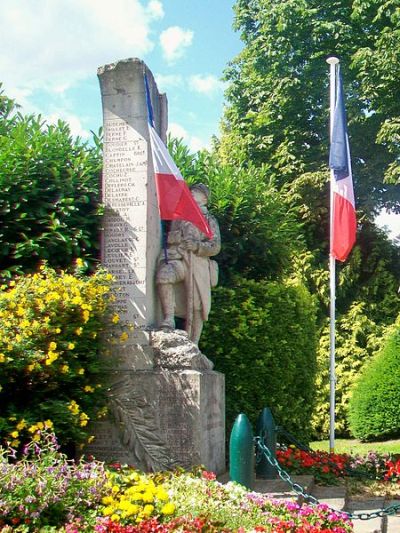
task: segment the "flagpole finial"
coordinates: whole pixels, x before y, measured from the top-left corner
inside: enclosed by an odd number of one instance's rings
[[[340,59],[335,56],[329,56],[326,60],[327,63],[331,65],[335,65],[339,63]]]

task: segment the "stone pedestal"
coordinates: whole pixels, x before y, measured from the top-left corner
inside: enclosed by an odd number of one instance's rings
[[[141,352],[125,351],[116,369],[111,376],[109,407],[109,416],[107,420],[91,425],[96,437],[94,442],[86,448],[85,453],[94,455],[99,460],[127,463],[146,471],[159,471],[179,466],[187,468],[203,464],[208,470],[218,473],[225,471],[225,404],[224,375],[211,370],[212,364],[187,337],[186,332],[180,331],[170,333],[154,330],[141,333],[148,338],[148,344],[142,345]],[[167,342],[169,351],[174,343],[179,344],[175,351],[179,356],[171,359],[164,349]],[[136,364],[148,369],[135,370]]]

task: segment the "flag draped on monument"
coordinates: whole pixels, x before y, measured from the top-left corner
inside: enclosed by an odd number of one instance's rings
[[[332,181],[332,207],[333,211],[331,233],[331,247],[330,251],[332,256],[339,261],[345,261],[355,242],[356,236],[356,220],[354,194],[353,187],[349,146],[346,123],[346,116],[342,82],[339,70],[337,84],[336,103],[334,113],[329,165],[333,172]]]
[[[155,127],[148,83],[146,75],[144,77],[148,110],[150,142],[154,169],[160,217],[163,220],[174,220],[179,219],[189,221],[193,224],[210,239],[213,235],[208,223],[194,199],[185,181],[163,142],[157,133]]]

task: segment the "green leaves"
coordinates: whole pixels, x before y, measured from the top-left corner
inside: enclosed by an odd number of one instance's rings
[[[400,332],[399,321],[389,332],[382,350],[366,367],[353,389],[350,404],[350,424],[353,434],[362,440],[373,440],[385,438],[396,437],[400,435],[400,393],[398,385],[400,378]]]
[[[33,271],[41,259],[47,259],[51,266],[65,268],[75,257],[85,257],[92,261],[97,256],[98,242],[98,185],[101,165],[99,137],[95,148],[72,138],[68,124],[60,121],[55,125],[47,125],[41,117],[16,113],[12,102],[1,94],[0,107],[0,156],[0,220],[1,236],[0,257],[1,267],[0,276],[9,278],[12,274]]]
[[[303,439],[308,439],[314,396],[316,323],[316,311],[313,299],[303,285],[289,282],[283,283],[246,280],[237,277],[230,287],[218,287],[213,294],[213,306],[201,340],[201,348],[215,363],[216,369],[224,373],[226,378],[227,423],[229,427],[240,412],[245,412],[254,423],[262,408],[267,406],[271,408],[277,422]]]

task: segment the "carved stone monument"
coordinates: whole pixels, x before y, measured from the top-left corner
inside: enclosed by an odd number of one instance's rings
[[[165,95],[160,95],[151,72],[143,62],[137,59],[129,59],[99,68],[98,73],[102,95],[104,130],[103,202],[105,206],[102,240],[102,262],[115,278],[116,309],[120,314],[122,323],[135,324],[125,345],[114,348],[115,368],[110,377],[109,419],[91,425],[96,440],[84,450],[101,460],[114,460],[133,465],[140,469],[156,471],[181,466],[188,468],[200,464],[219,474],[225,470],[225,432],[224,375],[212,370],[212,364],[189,339],[186,332],[178,330],[163,331],[157,328],[161,314],[156,288],[155,278],[161,245],[161,230],[150,150],[143,76],[145,72],[149,83],[156,127],[161,138],[165,140],[167,125],[167,101]]]

